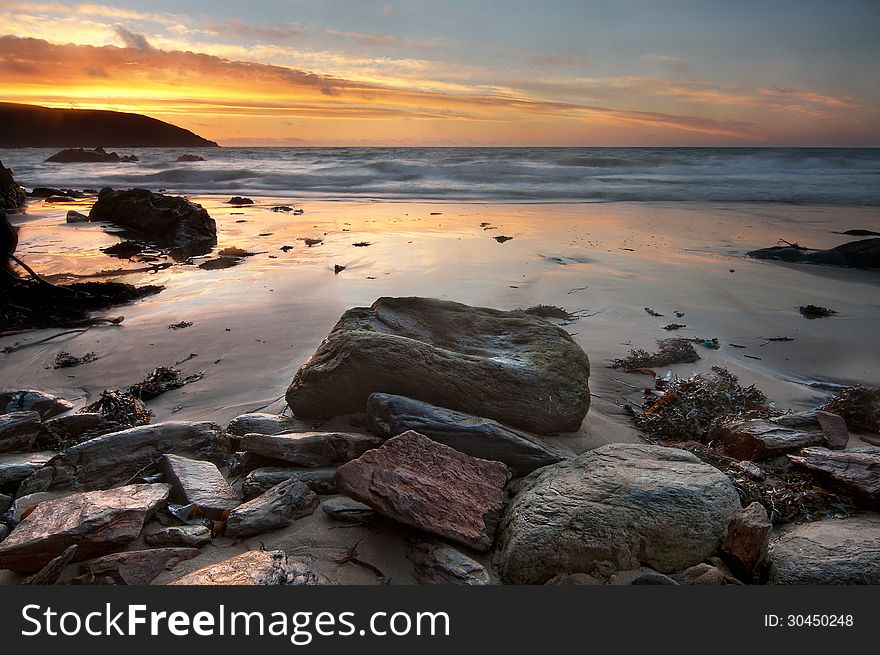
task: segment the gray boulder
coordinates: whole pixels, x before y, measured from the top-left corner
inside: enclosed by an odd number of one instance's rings
[[[490,577],[484,566],[477,561],[452,547],[443,543],[419,542],[414,545],[407,555],[414,565],[413,575],[418,582],[423,585],[463,585],[476,586],[487,585],[491,583]]]
[[[248,434],[242,439],[241,446],[242,450],[259,455],[303,467],[325,467],[347,462],[382,444],[384,440],[375,436],[362,434],[333,432],[305,432],[300,433],[272,435]]]
[[[225,535],[231,538],[243,538],[285,527],[295,520],[312,514],[320,503],[316,494],[304,484],[296,480],[288,480],[273,487],[260,496],[230,511],[227,521]]]
[[[48,393],[35,390],[17,390],[13,391],[0,392],[0,414],[19,411],[36,411],[44,421],[45,420],[73,409],[73,404]]]
[[[31,450],[40,431],[41,427],[40,415],[34,411],[19,411],[0,415],[0,453],[11,452],[18,452]]]
[[[479,416],[541,434],[578,431],[590,405],[588,357],[567,332],[541,318],[517,311],[508,312],[427,298],[380,298],[372,306],[349,309],[309,360],[298,371],[287,392],[286,398],[295,415],[320,419],[364,410],[370,395],[377,392],[396,394]]]
[[[737,492],[727,476],[685,451],[661,446],[610,444],[544,469],[528,477],[506,509],[499,528],[496,555],[499,573],[505,581],[518,584],[543,583],[561,573],[582,573],[606,578],[616,571],[636,569],[644,565],[664,573],[677,572],[699,563],[717,551],[730,520],[741,507]]]
[[[508,465],[515,476],[526,475],[534,470],[564,460],[563,454],[554,447],[540,442],[533,436],[521,431],[506,427],[495,421],[435,406],[425,402],[390,394],[376,393],[369,397],[367,407],[370,428],[382,437],[390,438],[408,430],[413,430],[459,451],[479,458],[499,461]]]

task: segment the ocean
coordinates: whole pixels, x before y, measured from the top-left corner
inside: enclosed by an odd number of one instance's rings
[[[136,154],[142,161],[129,164],[50,164],[44,162],[56,149],[0,149],[0,160],[14,171],[16,179],[28,188],[39,186],[92,189],[141,187],[173,193],[254,195],[341,200],[399,200],[509,202],[713,201],[722,202],[770,202],[829,205],[880,205],[880,149],[830,148],[307,148],[226,148],[212,149],[141,148],[116,150],[121,154]],[[206,162],[177,163],[173,160],[183,153],[201,154]]]

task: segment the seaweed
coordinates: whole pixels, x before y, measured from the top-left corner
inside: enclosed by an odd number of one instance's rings
[[[523,310],[525,313],[543,318],[551,318],[570,321],[574,319],[575,315],[559,307],[551,305],[536,305]]]
[[[97,401],[88,405],[81,409],[79,413],[99,413],[109,421],[116,423],[123,427],[131,427],[148,424],[154,416],[152,412],[146,408],[140,400],[130,393],[117,390],[104,390]]]
[[[838,313],[837,311],[832,309],[812,304],[801,306],[798,307],[799,311],[806,319],[813,319],[830,317]]]
[[[68,351],[59,351],[56,355],[53,365],[53,369],[69,368],[95,361],[98,357],[95,352],[89,352],[80,357],[73,356]]]
[[[625,370],[644,368],[662,367],[682,363],[692,363],[698,361],[700,357],[689,339],[673,338],[658,341],[659,350],[654,354],[642,349],[632,349],[627,357],[614,360],[609,364],[608,368],[621,368]]]
[[[880,388],[855,385],[842,389],[827,403],[821,408],[825,411],[836,414],[842,417],[850,430],[880,433]]]
[[[150,400],[166,392],[199,380],[203,377],[204,371],[194,374],[185,378],[181,378],[181,372],[175,368],[160,366],[155,369],[143,380],[128,388],[128,393],[138,399],[144,401]]]

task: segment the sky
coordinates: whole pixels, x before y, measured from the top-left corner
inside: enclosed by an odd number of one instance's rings
[[[587,146],[880,146],[880,37],[880,2],[873,0],[724,0],[319,0],[108,0],[104,3],[0,1],[0,101],[138,112],[179,125],[224,145],[414,146],[419,145]]]

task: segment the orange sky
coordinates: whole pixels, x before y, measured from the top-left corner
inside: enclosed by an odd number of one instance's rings
[[[828,92],[802,84],[760,84],[699,79],[683,60],[667,55],[636,55],[634,67],[615,74],[595,74],[586,60],[545,53],[517,53],[518,61],[499,66],[499,55],[490,61],[444,59],[442,41],[404,44],[402,38],[322,28],[320,41],[303,44],[293,27],[257,30],[243,21],[214,25],[188,17],[92,4],[0,2],[0,19],[12,33],[0,38],[0,101],[33,103],[47,106],[111,109],[143,113],[180,125],[222,144],[395,145],[720,145],[831,144],[876,145],[880,122],[876,107],[855,95]],[[236,39],[220,38],[233,27]],[[394,53],[375,54],[392,46]]]

